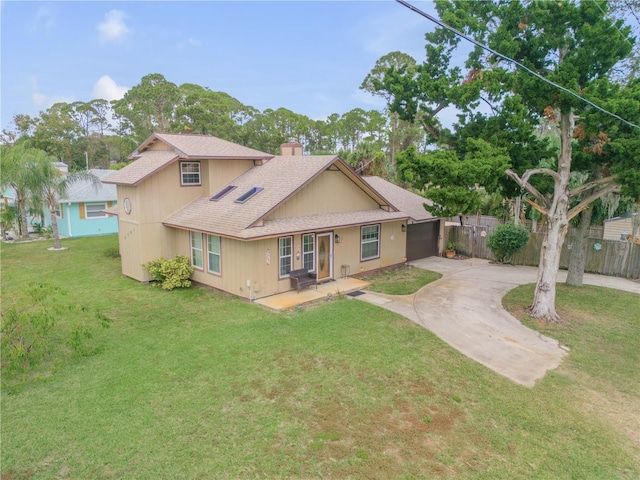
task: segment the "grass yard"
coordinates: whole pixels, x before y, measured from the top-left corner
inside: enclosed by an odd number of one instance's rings
[[[408,295],[416,292],[425,285],[441,278],[441,274],[435,272],[409,266],[406,266],[402,268],[384,272],[374,275],[362,277],[363,279],[371,283],[369,290],[392,295]]]
[[[275,314],[239,300],[199,288],[169,292],[122,277],[119,260],[102,255],[118,241],[114,236],[63,241],[67,251],[49,252],[43,242],[2,246],[2,313],[24,297],[24,286],[33,282],[57,287],[56,300],[68,306],[59,312],[57,325],[49,331],[48,353],[26,371],[2,369],[1,479],[304,478],[367,479],[635,479],[640,478],[640,441],[637,424],[640,408],[639,365],[640,320],[630,313],[637,308],[638,296],[597,289],[572,302],[581,292],[560,293],[561,310],[574,318],[567,327],[546,332],[573,348],[568,360],[531,390],[514,384],[454,351],[429,332],[398,315],[357,300],[339,299],[305,311]],[[507,304],[518,312],[531,298],[525,287],[508,296]],[[109,329],[102,328],[94,316],[96,311],[112,321]],[[81,338],[82,348],[73,348],[78,331],[91,333]],[[597,306],[585,301],[598,295]]]

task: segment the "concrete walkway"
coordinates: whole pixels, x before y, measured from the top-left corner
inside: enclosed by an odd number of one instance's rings
[[[435,256],[411,262],[413,266],[439,272],[443,277],[419,290],[416,294],[407,296],[395,296],[367,293],[356,298],[396,312],[427,328],[465,355],[519,384],[531,387],[550,370],[558,366],[569,350],[554,340],[524,326],[501,307],[502,298],[508,291],[521,284],[536,283],[537,268],[494,264],[482,259],[450,260]],[[629,291],[640,294],[640,284],[622,278],[585,274],[584,283]],[[565,270],[558,273],[558,282],[564,282],[566,275]]]

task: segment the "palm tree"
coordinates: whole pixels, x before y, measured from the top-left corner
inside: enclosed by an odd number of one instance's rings
[[[43,206],[49,211],[54,241],[54,249],[60,249],[61,247],[56,212],[56,206],[59,199],[67,196],[69,186],[78,181],[88,180],[97,188],[100,181],[98,177],[87,171],[81,171],[70,173],[60,171],[54,164],[55,158],[41,151],[44,155],[33,157],[34,161],[30,164],[33,174],[33,179],[30,187],[33,200]]]
[[[12,189],[15,196],[15,207],[17,215],[18,225],[18,235],[24,237],[28,236],[27,221],[27,204],[29,192],[29,187],[31,180],[30,176],[31,172],[26,166],[29,149],[20,144],[12,147],[3,146],[0,158],[0,171],[1,173],[0,186],[3,192],[8,188]]]

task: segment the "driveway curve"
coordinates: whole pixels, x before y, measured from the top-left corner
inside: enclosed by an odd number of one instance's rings
[[[415,267],[436,271],[442,274],[442,278],[425,286],[412,296],[401,297],[385,296],[376,298],[377,294],[363,299],[404,315],[428,329],[462,353],[515,382],[530,388],[551,369],[556,368],[569,350],[554,340],[524,326],[502,307],[502,296],[520,284],[535,283],[538,268],[495,264],[482,259],[452,260],[439,257],[429,257],[409,263]],[[624,290],[640,294],[640,284],[622,278],[585,274],[584,283]],[[566,271],[559,271],[558,282],[565,281]]]

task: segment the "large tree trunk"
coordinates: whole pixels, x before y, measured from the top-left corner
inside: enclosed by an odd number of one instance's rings
[[[560,263],[561,251],[568,228],[569,190],[569,184],[572,154],[571,145],[573,130],[573,111],[561,113],[560,123],[561,131],[561,153],[558,163],[558,175],[555,179],[553,199],[547,213],[547,228],[543,239],[541,257],[539,265],[537,282],[531,312],[534,317],[553,323],[561,323],[555,308],[556,286],[556,279]]]
[[[570,255],[568,273],[566,283],[568,285],[580,287],[583,285],[583,277],[586,259],[586,240],[588,237],[593,209],[593,204],[581,213],[580,218],[580,226],[571,248]]]
[[[52,228],[52,233],[54,241],[54,249],[61,249],[61,244],[59,234],[59,232],[55,210],[55,205],[52,209],[50,206],[49,210]]]
[[[22,238],[26,238],[29,236],[28,227],[26,206],[26,202],[24,198],[19,192],[16,196],[16,201],[18,210],[19,218],[19,228],[20,232],[19,233]]]

